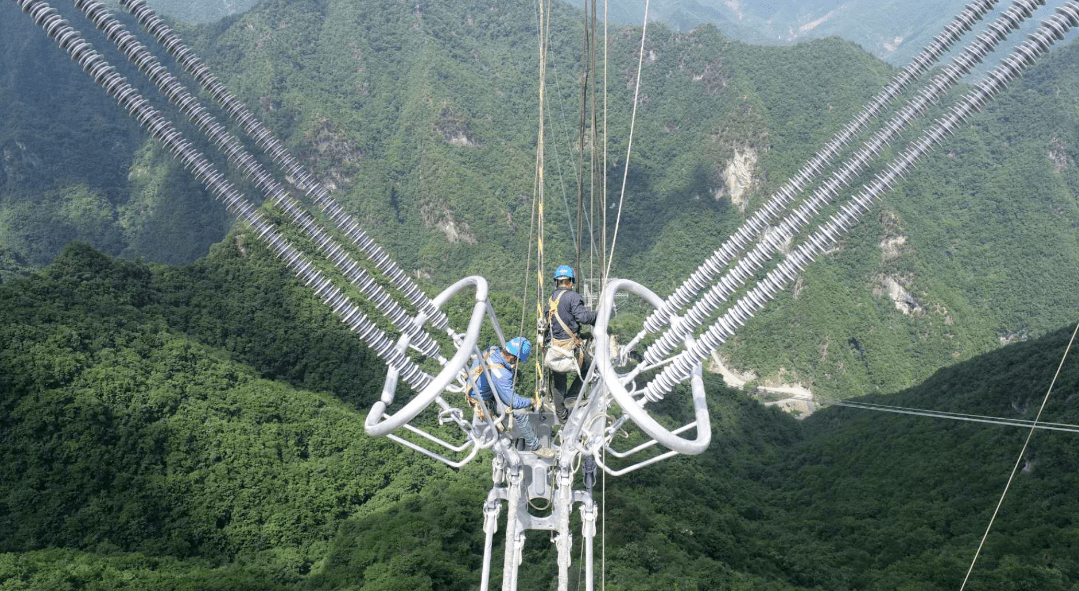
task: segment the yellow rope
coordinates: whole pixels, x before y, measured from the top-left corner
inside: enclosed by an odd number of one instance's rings
[[[517,334],[523,335],[527,308],[527,295],[530,282],[532,247],[532,242],[535,234],[536,218],[536,212],[537,198],[536,200],[537,182],[534,177],[533,189],[532,206],[530,217],[530,228],[528,246],[526,256],[526,267],[522,287],[522,300],[520,320],[519,326]]]
[[[540,43],[539,48],[539,125],[536,156],[537,180],[537,277],[536,316],[538,328],[543,317],[545,259],[544,254],[544,197],[545,181],[544,172],[545,100],[546,70],[550,20],[550,0],[539,0]],[[542,336],[537,329],[537,353],[535,357],[536,378],[535,397],[539,397],[543,370],[540,352],[542,348]]]

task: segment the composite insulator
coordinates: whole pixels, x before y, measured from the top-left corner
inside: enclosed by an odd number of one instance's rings
[[[961,23],[952,22],[945,26],[945,31],[950,34],[951,39],[952,37],[957,39],[962,37],[965,31]]]
[[[981,33],[978,37],[985,40],[987,45],[991,46],[1003,40],[1009,35],[1011,28],[1007,21],[1002,22],[999,20],[988,25],[986,30]],[[1005,18],[1003,14],[1001,19]]]
[[[1028,18],[1040,7],[1046,5],[1046,0],[1020,0],[1015,4],[1020,5],[1020,9],[1025,10],[1025,17]]]
[[[801,246],[795,249],[782,264],[767,275],[760,285],[769,286],[751,292],[737,302],[696,341],[697,345],[680,354],[645,387],[644,395],[647,400],[660,400],[677,384],[688,378],[693,367],[702,362],[733,335],[735,327],[774,296],[770,286],[781,285],[780,281],[789,281],[821,252],[824,239],[834,240],[840,231],[849,231],[858,218],[868,212],[872,203],[891,187],[895,180],[932,149],[934,144],[963,120],[985,96],[1000,91],[1029,61],[1029,55],[1039,55],[1045,51],[1036,41],[1019,48],[975,89],[963,97],[948,116],[938,121],[884,171],[874,179],[833,217],[832,222],[816,232]],[[1039,40],[1054,39],[1057,32],[1066,32],[1071,28],[1079,25],[1079,0],[1069,0],[1066,4],[1038,30]]]
[[[981,0],[970,4],[952,21],[953,25],[948,34],[939,36],[927,47],[876,96],[821,150],[788,183],[769,200],[765,221],[770,221],[804,188],[809,179],[823,173],[825,166],[840,154],[843,147],[913,81],[922,74],[946,52],[951,45],[961,37],[958,31],[967,30],[996,4],[998,0]],[[671,315],[684,307],[729,264],[733,256],[726,247],[732,243],[730,239],[708,261],[701,266],[657,309],[646,320],[643,327],[650,332],[656,333],[665,326]],[[854,155],[855,169],[866,167],[869,158],[864,155]],[[836,178],[846,186],[850,183],[851,172],[845,172]]]
[[[1043,26],[1045,26],[1048,32],[1052,33],[1056,40],[1063,40],[1068,28],[1056,20],[1050,18],[1043,22]]]
[[[951,78],[944,73],[932,80],[930,84],[925,87],[922,94],[917,98],[921,100],[917,105],[917,111],[921,112],[927,104],[932,104],[937,99],[945,94],[950,87],[954,85]]]
[[[1014,5],[1003,14],[996,27],[992,27],[994,31],[1003,39],[1011,30],[1017,29],[1025,18],[1021,10],[1016,10]]]
[[[1009,73],[1011,69],[1009,65],[1002,62],[996,69],[990,72],[989,77],[992,79],[993,83],[991,88],[987,88],[987,91],[993,94],[994,96],[1000,92],[1007,84],[1011,80]]]
[[[960,36],[970,31],[973,25],[973,21],[967,17],[967,13],[961,13],[958,18],[947,26],[946,29],[953,31]]]
[[[1021,56],[1017,58],[1013,54],[1002,60],[1001,65],[1004,66],[1005,75],[1009,81],[1015,79],[1020,75],[1027,64],[1027,61]]]
[[[930,133],[933,140],[935,144],[940,145],[946,139],[944,135],[941,131],[937,129],[933,129]]]
[[[984,59],[992,49],[994,46],[991,36],[985,35],[977,38],[980,43],[971,44],[971,45],[967,47],[970,53],[980,61]]]
[[[926,49],[923,53],[916,56],[909,67],[913,71],[921,72],[928,68],[928,66],[935,62],[943,52],[933,49]],[[944,36],[939,36],[933,40],[940,46],[947,43],[951,40]]]
[[[955,57],[955,62],[958,67],[957,70],[957,80],[965,74],[970,72],[977,63],[981,61],[979,58],[973,55],[962,54]]]
[[[1025,61],[1026,65],[1032,65],[1034,62],[1037,56],[1026,44],[1021,44],[1015,50],[1021,57]]]
[[[817,252],[821,253],[826,252],[829,248],[831,243],[830,238],[820,233],[812,233],[809,237],[807,242],[815,248]]]
[[[75,0],[75,4],[99,29],[112,33],[108,36],[134,64],[154,82],[165,96],[201,130],[207,131],[206,135],[241,172],[245,178],[250,179],[264,192],[272,203],[281,208],[326,252],[335,242],[327,237],[321,239],[312,218],[296,206],[283,187],[276,182],[243,147],[241,143],[202,109],[198,102],[177,79],[170,74],[145,47],[140,43],[96,0]],[[428,334],[414,325],[408,315],[362,267],[350,264],[344,274],[349,281],[401,330],[409,335],[412,342],[423,354],[433,357],[438,356],[438,345]],[[343,262],[352,260],[347,255],[334,257],[329,251],[331,261],[341,269]]]
[[[1069,26],[1074,27],[1079,26],[1079,6],[1073,5],[1070,3],[1057,8],[1055,12],[1068,22]]]
[[[1035,33],[1028,36],[1028,41],[1029,41],[1036,45],[1043,51],[1047,51],[1051,45],[1051,41],[1048,37]]]
[[[156,138],[160,139],[170,153],[186,166],[206,172],[212,168],[202,155],[181,139],[179,132],[171,128],[167,121],[117,75],[102,76],[102,87],[122,105],[126,103],[134,118]],[[215,171],[204,175],[207,186],[216,197],[229,205],[229,209],[243,220],[265,240],[275,255],[287,261],[289,265],[301,278],[317,280],[321,275],[277,234],[256,210],[245,207],[236,207],[238,192],[222,179],[220,174]],[[54,10],[41,0],[17,0],[23,10],[41,19],[45,32],[55,41],[63,38],[67,52],[88,72],[97,72],[110,67],[86,42],[77,43],[72,41],[73,31],[69,25],[57,23]],[[376,325],[361,314],[350,316],[350,328],[360,334],[377,355],[393,367],[397,368],[412,388],[420,389],[427,385],[431,378],[397,350]],[[316,293],[321,299],[326,293]]]
[[[262,125],[239,100],[232,96],[222,84],[209,74],[209,70],[169,27],[165,24],[143,0],[120,0],[120,4],[131,13],[143,28],[158,40],[188,74],[192,76],[222,107],[288,176],[301,181],[300,190],[311,195],[310,176],[269,129]],[[408,275],[372,240],[361,240],[367,235],[357,224],[351,223],[347,232],[343,231],[407,299],[419,310],[426,314],[432,324],[441,329],[448,330],[448,319],[444,312],[434,307],[430,300]],[[339,207],[326,191],[314,191],[321,198],[314,202],[325,211]]]
[[[973,59],[968,52],[963,52],[955,57],[951,63],[942,69],[942,78],[946,79],[951,85],[958,83],[970,70],[976,64],[977,60]]]
[[[842,148],[848,146],[852,138],[848,134],[838,133],[833,136],[833,140],[830,146],[834,146],[834,154],[831,150],[829,153],[832,158],[836,157]]]
[[[867,165],[869,158],[869,153],[860,150],[853,155],[850,161],[852,167],[861,168]]]

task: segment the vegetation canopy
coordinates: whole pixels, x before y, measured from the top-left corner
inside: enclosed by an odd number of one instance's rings
[[[9,2],[0,11],[0,172],[0,589],[475,589],[483,547],[480,509],[491,474],[479,463],[453,473],[386,440],[365,437],[362,418],[380,390],[385,368],[306,289],[110,102]],[[1064,349],[1079,299],[1076,142],[1079,131],[1079,46],[1071,44],[1043,59],[896,189],[880,209],[723,348],[723,360],[762,383],[801,383],[828,400],[861,396],[877,403],[1030,419]],[[248,14],[181,30],[213,68],[328,185],[378,242],[431,292],[469,273],[489,277],[500,317],[516,318],[530,235],[537,98],[534,67],[536,15],[529,3],[455,0],[434,4],[266,0]],[[800,422],[709,377],[714,442],[705,455],[667,462],[619,480],[604,497],[605,577],[610,589],[952,589],[961,581],[1025,435],[1023,430],[831,408]],[[783,49],[734,42],[709,25],[682,33],[651,24],[614,275],[634,277],[666,296],[896,72],[853,44],[832,38]],[[1076,446],[1069,433],[1037,433],[990,538],[969,589],[1073,589],[1079,582],[1075,513]],[[582,16],[556,4],[550,56],[548,262],[572,257],[571,203],[576,186],[575,112]],[[610,39],[610,186],[618,187],[623,174],[640,29],[624,28]],[[553,547],[538,536],[527,544],[521,588],[548,588],[554,577]],[[1079,371],[1066,366],[1044,420],[1075,424]],[[631,308],[619,319],[621,331],[642,316]],[[132,80],[140,78],[113,53],[108,58]],[[103,51],[107,43],[86,25],[84,34]]]

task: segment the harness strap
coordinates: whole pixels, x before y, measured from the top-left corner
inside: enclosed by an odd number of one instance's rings
[[[567,293],[568,289],[563,289],[557,293],[557,297],[552,296],[549,300],[548,305],[548,312],[549,316],[557,320],[566,334],[571,335],[569,340],[572,344],[571,349],[576,349],[581,341],[575,332],[570,329],[566,323],[557,312],[561,298]],[[567,340],[557,340],[553,338],[553,329],[551,336],[552,343],[561,343]],[[547,325],[552,326],[553,322],[549,319]]]
[[[467,402],[472,406],[481,420],[485,417],[481,406],[478,401],[478,396],[473,396],[478,386],[478,380],[485,370],[505,369],[501,364],[490,362],[490,357],[494,349],[485,352],[483,363],[479,364],[469,372],[469,378],[465,394]],[[512,404],[506,404],[506,409],[505,414],[511,414],[513,410]],[[498,395],[497,389],[494,384],[489,384],[491,388],[493,396]]]

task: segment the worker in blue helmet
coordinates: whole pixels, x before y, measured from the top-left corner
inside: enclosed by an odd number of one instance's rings
[[[596,313],[588,310],[581,295],[575,289],[575,273],[570,265],[561,265],[554,271],[555,290],[548,301],[545,310],[548,346],[543,364],[551,370],[552,397],[554,401],[556,413],[560,421],[565,423],[569,414],[568,408],[574,405],[583,384],[584,376],[592,362],[585,341],[579,337],[580,325],[595,325]],[[571,374],[578,376],[567,391],[567,385]]]
[[[529,410],[534,404],[538,407],[538,401],[519,396],[514,390],[514,383],[517,373],[518,363],[527,362],[532,346],[529,340],[523,337],[516,337],[507,342],[505,347],[491,347],[484,352],[483,358],[474,362],[469,373],[469,389],[466,394],[474,403],[476,396],[490,405],[493,401],[493,392],[497,391],[500,399],[504,405],[512,409],[519,432],[525,440],[527,448],[541,458],[550,458],[555,456],[555,451],[549,447],[542,446],[529,420]],[[495,384],[493,389],[488,374]]]

